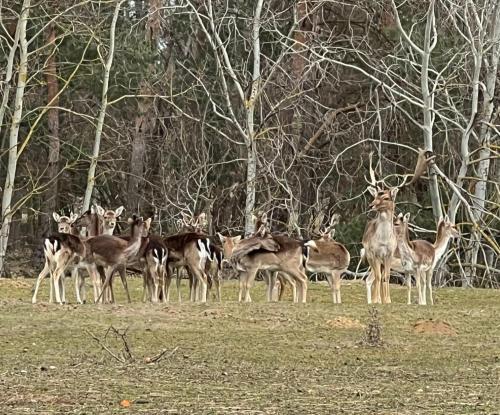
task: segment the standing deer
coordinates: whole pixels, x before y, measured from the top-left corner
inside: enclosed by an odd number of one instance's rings
[[[450,222],[447,216],[438,223],[436,238],[433,244],[424,240],[416,240],[410,241],[408,227],[409,217],[408,213],[403,216],[399,214],[397,222],[399,229],[397,233],[398,245],[398,249],[391,265],[391,268],[399,272],[405,273],[407,286],[407,302],[411,305],[411,274],[415,275],[418,298],[418,304],[427,305],[426,294],[428,287],[430,304],[433,305],[432,281],[433,272],[438,262],[446,251],[449,240],[459,236],[456,226]]]
[[[333,215],[329,226],[323,230],[319,239],[314,241],[316,249],[310,249],[308,255],[306,266],[306,270],[313,273],[315,272],[326,273],[328,282],[331,290],[333,303],[341,303],[341,298],[340,287],[342,274],[347,271],[350,261],[350,255],[348,250],[341,244],[333,240],[335,230],[334,226],[338,223],[339,215]]]
[[[57,213],[53,211],[53,218],[58,226],[58,233],[64,234],[68,234],[72,233],[78,236],[78,230],[72,225],[78,220],[78,215],[70,212],[70,216],[61,216]],[[46,276],[50,274],[50,266],[49,261],[46,254],[44,267],[41,272],[38,276],[36,281],[32,298],[32,302],[34,305],[37,301],[37,294],[41,283]],[[52,303],[53,301],[53,294],[54,290],[53,285],[53,281],[54,280],[50,279],[50,295],[49,302]],[[60,287],[63,297],[65,297],[65,293],[64,284]],[[46,253],[46,247],[44,243],[44,253]],[[61,285],[63,283],[61,279]]]
[[[372,166],[373,153],[369,153],[370,170],[370,184],[368,190],[374,199],[370,204],[371,210],[376,211],[376,217],[367,223],[362,240],[364,254],[372,271],[370,272],[366,281],[368,303],[391,303],[389,285],[391,263],[397,247],[397,242],[393,222],[395,206],[395,199],[399,188],[404,187],[408,177],[407,175],[402,184],[396,187],[385,189],[379,185],[382,181],[377,181]],[[419,154],[411,183],[416,182],[425,173],[429,164],[435,161],[431,151],[419,150]]]
[[[241,241],[241,236],[231,237],[226,237],[219,234],[223,247],[224,257],[232,262],[239,274],[240,287],[238,301],[251,302],[250,291],[256,275],[259,270],[272,271],[281,271],[291,276],[298,285],[298,293],[296,301],[305,303],[307,296],[307,278],[304,268],[303,250],[305,244],[283,235],[276,235],[254,236]],[[310,246],[314,247],[314,242]]]

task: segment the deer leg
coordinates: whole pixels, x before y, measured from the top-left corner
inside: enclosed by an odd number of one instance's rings
[[[367,303],[370,304],[372,303],[372,290],[374,279],[375,279],[373,271],[370,269],[367,276],[366,281],[367,299]]]
[[[61,298],[63,304],[67,303],[66,302],[65,291],[65,273],[63,270],[63,272],[60,279],[59,279]]]
[[[373,272],[374,280],[372,294],[372,303],[379,304],[382,302],[381,293],[381,279],[382,281],[381,274],[382,268],[380,263],[376,262],[375,265],[371,267]]]
[[[143,291],[142,302],[144,303],[151,299],[151,294],[149,291],[149,268],[147,264],[146,265],[143,270]]]
[[[308,282],[307,276],[304,272],[297,268],[291,268],[286,270],[289,275],[293,277],[298,286],[298,295],[294,298],[294,302],[298,302],[305,303],[307,298],[307,280]]]
[[[100,301],[103,296],[104,295],[106,290],[110,285],[115,268],[114,266],[108,266],[104,271],[102,267],[98,267],[99,272],[102,278],[102,273],[104,273],[105,279],[99,296],[97,300],[98,301]]]
[[[207,298],[207,287],[208,283],[206,274],[201,270],[195,267],[190,270],[193,276],[193,287],[192,291],[195,297],[195,301],[198,300],[202,302],[206,302]],[[198,289],[198,284],[200,285],[199,290]]]
[[[239,283],[239,287],[238,302],[242,302],[243,297],[245,289],[245,284],[246,272],[242,271],[241,270],[238,274]]]
[[[93,288],[94,296],[94,303],[97,303],[98,301],[100,290],[100,286],[101,278],[97,271],[95,264],[90,264],[86,266],[87,270],[88,273],[91,279]]]
[[[180,286],[181,288],[181,279],[180,268],[177,268],[176,273],[176,286],[178,298],[178,302],[181,303],[182,301],[182,296]],[[169,274],[171,275],[171,273],[169,270]]]
[[[332,301],[335,305],[336,301],[336,296],[334,290],[333,271],[331,274],[329,273],[326,274],[326,276],[332,296]]]
[[[37,294],[41,283],[46,276],[50,274],[50,268],[47,258],[45,261],[44,267],[39,275],[38,275],[34,289],[34,292],[32,298],[32,304],[35,304],[37,300]],[[50,297],[52,297],[52,286],[50,291]]]
[[[251,302],[250,289],[252,286],[256,276],[258,270],[256,269],[249,269],[251,270],[247,270],[244,280],[244,302]]]
[[[128,284],[126,274],[126,266],[124,265],[120,265],[118,268],[118,269],[122,284],[126,293],[128,303],[131,303],[131,299],[128,287]]]
[[[433,298],[433,291],[432,284],[433,270],[431,269],[426,272],[427,284],[427,285],[429,292],[429,299],[430,305],[434,305]]]
[[[388,260],[387,257],[384,261],[383,273],[382,275],[383,281],[382,279],[383,287],[383,302],[389,304],[391,303],[390,290],[390,257]]]
[[[421,271],[421,289],[422,305],[427,305],[426,298],[426,294],[427,290],[426,285],[427,287],[427,280],[426,273],[423,271]]]
[[[268,302],[272,302],[272,294],[274,286],[273,284],[273,280],[274,272],[272,275],[270,271],[266,270],[267,271],[263,271],[263,278],[266,285],[266,298]]]
[[[63,290],[64,289],[63,285],[60,283],[61,275],[64,279],[64,272],[71,258],[71,255],[63,253],[60,252],[58,257],[57,264],[54,271],[52,272],[53,286],[54,284],[55,299],[58,304],[62,304],[61,293],[61,286]]]
[[[332,284],[333,302],[336,304],[341,304],[341,271],[337,270],[336,270],[332,272]]]
[[[407,272],[405,272],[405,281],[407,288],[407,304],[410,305],[411,305],[411,290],[412,286],[411,273]]]
[[[78,269],[75,265],[71,271],[72,280],[74,281],[76,299],[78,304],[82,304],[81,293],[82,284],[80,280],[80,272],[79,274]],[[83,281],[83,276],[82,279]]]

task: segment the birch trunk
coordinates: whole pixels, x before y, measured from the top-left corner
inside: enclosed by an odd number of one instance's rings
[[[424,145],[426,150],[433,151],[433,127],[434,121],[433,106],[433,98],[430,93],[429,88],[429,63],[431,52],[435,45],[431,45],[431,41],[432,31],[437,38],[437,34],[433,29],[435,26],[435,20],[434,1],[432,1],[428,11],[425,33],[424,43],[424,47],[422,55],[421,88],[423,103],[423,114],[424,122],[423,127]],[[429,170],[430,176],[430,184],[429,188],[434,219],[435,219],[436,225],[443,216],[441,205],[440,194],[436,174],[431,166]]]
[[[14,42],[10,49],[9,54],[7,61],[6,71],[3,95],[2,102],[0,108],[0,133],[1,133],[5,111],[7,107],[10,93],[10,90],[13,73],[13,69],[15,56],[19,41],[20,27],[20,23],[16,27]]]
[[[107,60],[104,69],[101,105],[98,117],[95,138],[88,174],[87,183],[82,210],[83,213],[89,209],[95,182],[95,173],[100,150],[102,132],[106,113],[109,78],[114,55],[115,43],[115,33],[116,25],[121,5],[126,0],[118,0],[114,12],[110,30],[110,45]]]
[[[9,142],[8,163],[4,190],[2,200],[2,224],[0,232],[0,277],[5,275],[5,258],[13,212],[12,213],[11,206],[15,180],[18,156],[17,153],[19,128],[22,117],[24,92],[27,79],[27,69],[28,47],[26,36],[26,30],[30,7],[30,0],[24,0],[18,24],[20,48],[20,58],[18,74],[18,79],[11,126],[9,136]]]
[[[260,39],[259,35],[261,22],[260,19],[262,8],[263,0],[258,0],[255,11],[252,29],[253,55],[253,66],[251,94],[247,103],[247,112],[246,116],[247,124],[247,138],[246,142],[247,154],[247,177],[245,211],[245,235],[247,236],[254,231],[254,225],[252,216],[255,208],[256,181],[257,161],[257,154],[255,138],[254,123],[254,119],[255,103],[260,84]]]
[[[479,138],[481,146],[479,153],[479,162],[477,172],[477,181],[475,185],[473,204],[473,210],[476,222],[479,222],[483,216],[486,201],[488,197],[488,188],[487,184],[490,170],[491,144],[491,130],[489,126],[491,122],[494,109],[494,100],[500,48],[499,49],[500,35],[500,1],[497,1],[494,9],[492,22],[491,55],[490,59],[484,59],[484,64],[486,67],[486,87],[483,92],[483,108]],[[470,273],[472,277],[476,275],[476,266],[482,237],[479,232],[474,229],[471,240],[472,247],[469,262],[471,265]]]

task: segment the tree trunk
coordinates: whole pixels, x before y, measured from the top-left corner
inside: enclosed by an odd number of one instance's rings
[[[257,152],[255,139],[254,120],[255,103],[260,84],[260,40],[259,36],[260,28],[260,19],[262,8],[263,0],[258,0],[255,11],[252,30],[253,54],[253,67],[251,93],[247,103],[247,138],[246,142],[247,152],[247,165],[245,215],[245,235],[247,236],[254,231],[253,215],[255,206],[256,184],[257,158]]]
[[[6,253],[13,213],[11,207],[18,158],[17,153],[19,128],[22,117],[24,92],[27,79],[27,69],[28,47],[26,36],[26,30],[30,7],[30,0],[24,0],[18,24],[20,47],[20,58],[18,74],[18,79],[11,126],[9,137],[9,150],[8,163],[5,184],[2,201],[2,224],[0,232],[0,277],[5,275],[5,255]]]
[[[500,2],[497,2],[493,13],[491,46],[491,59],[484,59],[486,70],[486,87],[483,91],[483,107],[479,139],[480,139],[481,148],[479,152],[479,162],[477,172],[478,180],[475,185],[473,204],[473,210],[476,222],[479,222],[483,216],[486,201],[488,197],[488,188],[487,183],[489,175],[491,151],[491,129],[489,126],[491,122],[494,108],[494,100],[500,49],[499,47],[500,37]],[[470,274],[470,278],[474,278],[476,274],[476,267],[481,241],[481,235],[475,228],[472,233],[470,258],[468,262],[471,264]],[[487,257],[483,259],[487,262]]]
[[[110,30],[110,46],[108,54],[108,58],[104,68],[101,106],[98,117],[94,144],[88,174],[87,183],[82,210],[83,213],[89,209],[95,181],[95,173],[100,150],[102,132],[106,113],[107,101],[107,96],[110,72],[112,65],[114,55],[115,43],[115,30],[120,8],[122,4],[125,0],[120,0],[116,3]]]
[[[7,62],[3,94],[2,102],[0,108],[0,134],[2,128],[5,111],[7,107],[8,103],[11,84],[13,73],[13,69],[15,56],[19,41],[20,25],[18,24],[16,28],[14,39],[14,43],[10,49],[8,59],[7,57]]]
[[[47,43],[55,47],[48,59],[46,72],[47,88],[47,99],[53,108],[50,108],[47,113],[48,119],[49,144],[47,173],[46,177],[49,184],[44,195],[45,199],[43,203],[42,210],[43,214],[41,218],[41,235],[50,230],[51,217],[57,206],[58,194],[58,174],[60,146],[59,135],[59,111],[57,107],[59,106],[59,99],[58,97],[59,87],[57,75],[57,60],[56,55],[57,51],[55,43],[56,37],[56,31],[55,26],[52,22],[47,28]]]

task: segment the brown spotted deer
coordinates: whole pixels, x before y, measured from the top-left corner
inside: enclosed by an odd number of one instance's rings
[[[313,273],[325,273],[331,290],[333,303],[341,303],[341,298],[340,287],[342,274],[346,271],[350,263],[350,255],[347,249],[341,244],[333,240],[335,231],[334,227],[338,221],[339,215],[333,215],[329,226],[322,231],[320,239],[314,240],[316,249],[309,249],[306,265],[306,271]]]
[[[223,247],[224,257],[232,263],[239,275],[239,292],[238,301],[251,302],[250,293],[256,274],[259,270],[270,271],[280,271],[286,273],[293,278],[298,286],[298,293],[296,301],[305,303],[307,298],[307,277],[305,273],[303,253],[304,243],[284,235],[270,234],[263,236],[254,236],[242,240],[241,236],[231,237],[226,237],[219,234]]]
[[[124,273],[128,262],[136,260],[144,243],[143,236],[147,235],[151,222],[151,218],[144,221],[142,217],[136,217],[135,215],[127,221],[131,224],[130,236],[127,240],[111,235],[100,235],[90,239],[85,242],[87,249],[86,255],[84,260],[89,266],[89,271],[93,276],[93,280],[97,281],[97,271],[102,276],[106,276],[100,292],[97,297],[96,302],[100,301],[106,288],[110,286],[113,275],[116,270]],[[130,296],[127,283],[125,277],[124,286],[129,303],[130,301]],[[115,301],[112,296],[111,301]]]
[[[74,235],[79,236],[78,228],[85,229],[86,237],[82,239],[94,237],[103,234],[112,235],[116,226],[117,219],[123,211],[123,205],[115,210],[105,210],[101,207],[96,205],[80,216],[73,214],[71,224],[68,217],[60,216],[54,212],[53,216],[58,225],[58,232],[65,233],[73,232]],[[83,262],[77,261],[68,265],[75,282],[75,290],[77,302],[81,304],[85,301],[85,281],[81,271],[87,269],[87,265]],[[40,284],[49,273],[49,266],[46,259],[46,265],[37,279],[35,290],[32,300],[33,303],[36,303],[37,292]],[[59,278],[60,286],[60,290],[62,297],[62,301],[65,302],[64,278]],[[52,302],[52,278],[51,285],[50,302]],[[121,273],[122,279],[122,283],[125,285],[124,279],[125,275]]]
[[[398,215],[397,224],[398,229],[396,233],[398,242],[398,249],[390,267],[394,270],[405,274],[407,286],[407,302],[411,305],[411,275],[415,276],[418,298],[418,304],[427,305],[426,296],[427,288],[429,291],[429,300],[431,305],[433,304],[432,281],[433,272],[438,262],[446,251],[449,240],[460,235],[455,225],[450,222],[447,216],[438,223],[436,238],[433,244],[424,240],[414,240],[410,241],[408,227],[410,214]]]
[[[206,270],[206,264],[210,255],[210,240],[205,234],[194,232],[186,232],[163,238],[163,242],[168,250],[167,269],[167,274],[164,280],[163,291],[164,301],[168,301],[171,278],[173,270],[183,267],[187,268],[189,274],[194,278],[190,278],[190,282],[197,280],[199,291],[195,289],[191,289],[191,301],[195,301],[198,299],[202,302],[206,302],[207,297],[208,277]],[[180,279],[178,279],[177,287],[179,299],[181,302],[180,291]]]
[[[377,181],[372,166],[372,152],[369,156],[370,166],[370,184],[368,190],[374,199],[370,204],[371,210],[376,212],[376,217],[367,223],[362,240],[364,255],[371,269],[366,282],[368,303],[391,303],[389,286],[391,263],[397,247],[397,241],[393,221],[395,206],[395,199],[399,188],[404,187],[408,177],[407,175],[402,183],[396,187],[388,188],[381,187],[380,184],[385,185],[383,181]],[[431,151],[419,150],[419,154],[411,183],[415,182],[424,174],[429,164],[435,161]]]
[[[69,234],[71,233],[77,235],[78,233],[77,229],[73,225],[76,221],[78,219],[78,215],[70,212],[70,216],[62,216],[55,212],[53,212],[53,218],[57,224],[58,229],[58,233],[65,234]],[[41,283],[50,272],[50,266],[49,261],[46,254],[44,267],[41,272],[38,276],[36,281],[32,298],[32,302],[34,305],[37,301],[37,296],[39,288]],[[50,279],[50,295],[49,302],[52,303],[54,290],[53,285],[53,281],[54,280]],[[63,283],[60,289],[63,297],[63,301],[65,301],[65,289]],[[45,254],[46,247],[44,243],[44,252]]]

